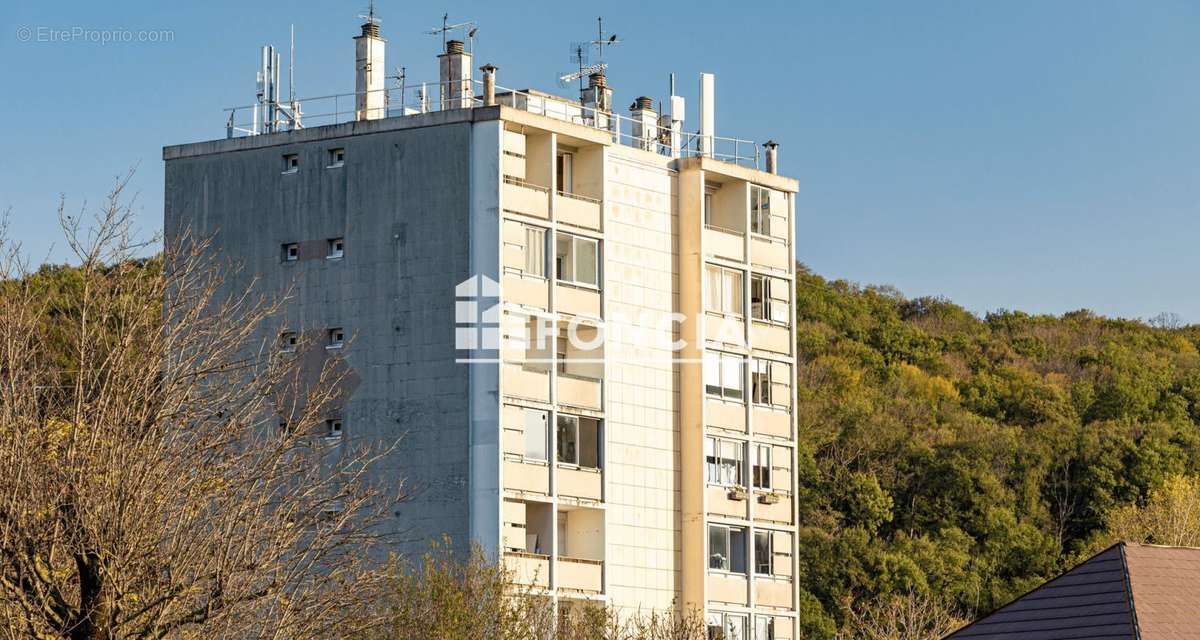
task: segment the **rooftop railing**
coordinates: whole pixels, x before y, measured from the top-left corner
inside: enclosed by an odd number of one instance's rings
[[[359,119],[359,96],[367,96],[369,119],[400,117],[447,110],[482,106],[482,81],[474,80],[467,84],[463,81],[424,83],[360,93],[331,94],[271,105],[257,104],[226,108],[226,134],[231,138],[345,123]],[[756,169],[760,168],[761,156],[759,146],[750,140],[680,131],[675,134],[657,122],[644,124],[633,118],[587,106],[571,99],[495,86],[496,104],[604,131],[616,143],[672,157],[704,156]],[[383,106],[377,105],[381,93]]]

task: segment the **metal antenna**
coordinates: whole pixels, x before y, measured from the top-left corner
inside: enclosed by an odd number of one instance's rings
[[[405,107],[406,89],[406,67],[400,67],[395,75],[391,76],[392,79],[396,81],[399,86],[400,92],[400,112],[402,116],[407,115]]]
[[[294,24],[290,24],[290,41],[289,64],[289,100],[294,106],[296,97],[295,86],[295,76],[294,72],[295,66],[295,47]]]
[[[473,38],[477,28],[477,24],[474,20],[455,24],[448,24],[448,12],[443,15],[442,26],[425,31],[426,34],[433,35],[441,35],[443,43],[442,51],[445,52],[447,44],[447,36],[448,32],[459,29],[469,29],[468,37]]]
[[[369,5],[368,13],[365,15],[360,14],[358,17],[370,24],[378,24],[382,21],[375,17],[375,4],[374,0],[370,0]]]
[[[603,46],[611,46],[621,42],[618,38],[616,34],[611,34],[606,37],[603,28],[603,21],[602,17],[598,17],[598,38],[590,42],[590,44],[597,47],[598,60],[603,63]]]

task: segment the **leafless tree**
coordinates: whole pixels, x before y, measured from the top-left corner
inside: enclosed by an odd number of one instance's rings
[[[0,637],[106,640],[164,638],[311,638],[349,635],[372,624],[368,606],[387,584],[378,523],[401,496],[370,483],[368,469],[384,452],[347,442],[335,448],[319,435],[329,408],[340,402],[338,382],[348,367],[332,357],[316,373],[303,371],[295,356],[278,349],[278,301],[244,292],[232,298],[222,294],[224,278],[238,267],[215,258],[200,238],[165,247],[162,260],[137,258],[146,248],[133,239],[128,174],[120,179],[96,215],[69,215],[60,207],[60,223],[76,264],[58,289],[34,275],[7,234],[0,230]]]
[[[956,616],[952,609],[935,597],[911,591],[900,595],[888,595],[847,607],[847,624],[840,638],[860,640],[938,640],[963,625],[965,621]]]

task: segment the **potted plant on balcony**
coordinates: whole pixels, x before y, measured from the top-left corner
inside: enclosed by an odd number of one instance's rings
[[[772,491],[767,493],[763,493],[758,496],[759,503],[766,505],[770,505],[779,503],[782,496],[776,492]]]
[[[729,489],[727,496],[730,500],[739,501],[743,501],[747,499],[747,493],[744,487],[736,486]]]

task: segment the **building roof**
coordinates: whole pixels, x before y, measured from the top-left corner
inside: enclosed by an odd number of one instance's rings
[[[1080,638],[1134,640],[1169,640],[1200,639],[1200,549],[1156,546],[1122,542],[1108,548],[1055,579],[1049,581],[994,612],[947,636],[945,640],[1014,640],[1052,640]]]

